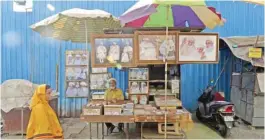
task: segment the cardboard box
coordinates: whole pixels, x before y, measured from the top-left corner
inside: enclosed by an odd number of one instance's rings
[[[121,115],[122,111],[122,105],[104,105],[104,115]]]
[[[84,107],[83,108],[83,115],[102,115],[102,106],[86,106]]]

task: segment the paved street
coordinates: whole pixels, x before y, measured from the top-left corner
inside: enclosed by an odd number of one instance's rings
[[[89,139],[90,137],[89,127],[86,123],[82,122],[77,118],[64,118],[66,119],[61,119],[62,126],[64,130],[64,137],[67,139]],[[232,139],[264,139],[264,129],[253,129],[253,128],[246,125],[242,122],[242,123],[238,125],[232,129],[232,133],[230,137]],[[209,128],[203,124],[197,121],[195,117],[193,117],[194,123],[194,128],[186,134],[188,139],[223,139],[217,132]],[[140,134],[135,131],[135,124],[130,124],[130,139],[140,139]],[[105,139],[125,139],[125,135],[120,133],[114,133],[110,135],[105,137]],[[97,126],[95,122],[91,127],[92,137],[94,139],[96,139],[97,135],[97,130],[96,132]],[[20,136],[9,135],[9,136],[5,135],[2,139],[19,139],[22,137]],[[101,125],[100,123],[98,127],[99,129],[98,135],[100,139],[101,137]],[[107,132],[105,126],[105,136]]]

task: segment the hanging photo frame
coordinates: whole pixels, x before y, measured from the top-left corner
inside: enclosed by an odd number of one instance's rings
[[[182,32],[178,34],[178,42],[176,54],[177,58],[176,62],[182,64],[202,63],[207,64],[214,63],[218,63],[219,55],[219,37],[218,33],[194,33]]]
[[[92,72],[90,73],[107,73],[107,68],[92,68]]]
[[[89,95],[89,53],[85,50],[67,50],[65,53],[65,97],[83,98],[87,98]]]
[[[149,82],[147,81],[129,81],[129,94],[148,94],[149,92]]]
[[[149,69],[147,68],[129,68],[129,81],[138,80],[138,81],[141,80],[149,80]]]
[[[111,77],[111,73],[98,73],[96,74],[90,74],[90,89],[93,90],[106,90],[108,88],[109,84],[108,85],[109,80]]]
[[[91,38],[91,44],[92,56],[91,60],[92,64],[92,67],[115,67],[115,62],[123,66],[121,67],[133,67],[134,65],[134,40],[134,36],[129,34],[93,34]]]
[[[165,64],[164,60],[166,54],[168,55],[167,62],[168,60],[168,64],[176,64],[176,55],[175,57],[176,52],[175,47],[176,49],[177,36],[178,32],[176,31],[169,31],[168,34],[168,44],[167,54],[166,51],[167,42],[166,37],[166,32],[164,31],[135,31],[134,35],[135,39],[136,61],[135,63],[138,65],[155,64]]]
[[[82,50],[72,50],[70,51],[66,51],[66,59],[65,57],[66,66],[87,66],[89,61],[89,56],[87,52],[88,51]]]

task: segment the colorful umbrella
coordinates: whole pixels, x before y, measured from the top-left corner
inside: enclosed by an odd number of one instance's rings
[[[212,29],[216,26],[222,25],[225,21],[218,12],[216,12],[215,8],[211,7],[207,7],[205,1],[199,1],[169,0],[140,0],[133,6],[124,13],[120,18],[122,24],[125,24],[125,27],[163,27],[167,26],[168,27],[195,27],[204,28],[206,27]]]

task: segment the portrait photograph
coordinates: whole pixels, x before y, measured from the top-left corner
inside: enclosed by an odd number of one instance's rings
[[[133,35],[128,35],[124,34],[120,35],[114,35],[109,34],[105,35],[92,35],[91,43],[92,49],[92,67],[112,67],[115,65],[112,63],[119,63],[124,67],[129,67],[133,65],[134,63],[134,59],[133,55],[134,51],[134,46]]]
[[[129,80],[148,80],[149,78],[149,69],[147,68],[129,68]]]
[[[145,81],[129,81],[129,94],[148,94],[149,88],[149,82]]]
[[[82,66],[84,67],[66,67],[65,76],[66,76],[66,80],[70,81],[73,80],[84,80],[88,79],[88,70],[86,66]]]
[[[136,48],[137,64],[162,64],[166,63],[163,60],[167,59],[168,63],[171,64],[176,64],[176,56],[175,58],[176,52],[175,50],[176,46],[177,32],[171,31],[168,34],[168,38],[166,38],[166,32],[164,31],[136,31],[134,35],[135,35]]]
[[[65,61],[66,59],[66,66],[70,66],[77,65],[77,66],[84,65],[88,65],[89,59],[89,55],[87,54],[90,54],[86,52],[88,51],[82,50],[73,50],[69,51],[66,51],[66,55],[64,56],[66,56]]]
[[[219,41],[219,37],[217,33],[179,33],[178,38],[177,57],[177,62],[180,63],[218,63]]]
[[[66,82],[66,94],[65,92],[66,97],[88,97],[89,93],[88,83],[85,81],[81,81],[79,82]]]
[[[107,89],[109,86],[109,79],[111,78],[111,74],[109,73],[105,73],[103,74],[90,74],[90,89],[95,90],[100,90]]]
[[[107,68],[92,68],[92,73],[107,73]]]

